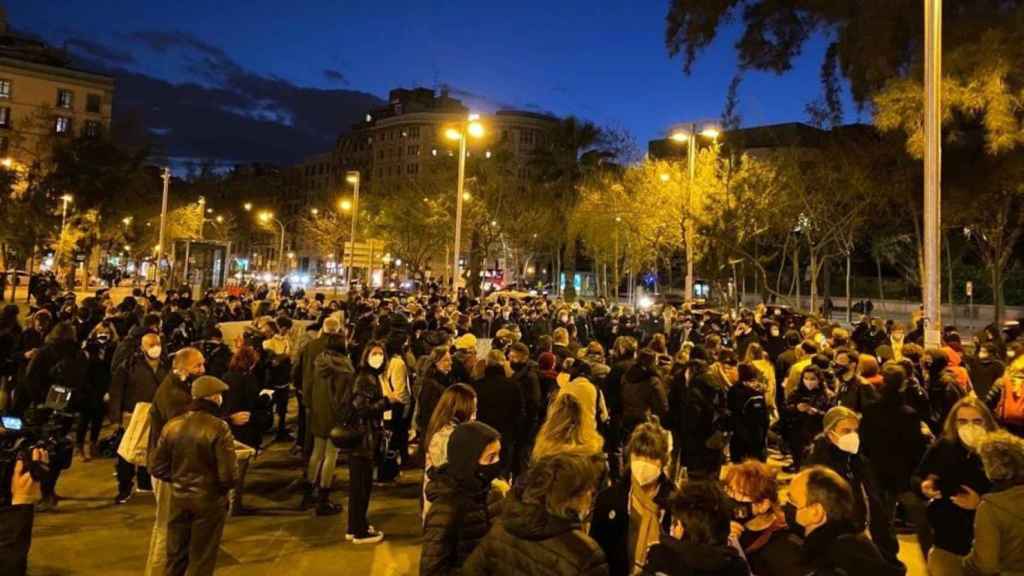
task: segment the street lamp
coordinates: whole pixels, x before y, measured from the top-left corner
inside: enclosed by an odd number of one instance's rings
[[[249,211],[251,211],[253,207],[253,205],[251,202],[247,202],[243,204],[243,206],[244,210]]]
[[[314,217],[318,216],[319,212],[320,211],[316,208],[311,208],[310,212],[313,217]]]
[[[273,213],[268,211],[264,211],[259,214],[259,220],[265,224],[273,222],[279,226],[280,230],[280,241],[278,255],[278,272],[279,276],[283,276],[285,236],[285,228],[282,222],[274,217]]]
[[[353,277],[354,257],[356,242],[359,195],[359,188],[361,179],[359,171],[348,171],[346,174],[346,183],[353,185],[353,201],[348,203],[349,209],[345,207],[348,200],[342,200],[339,205],[343,211],[352,210],[351,219],[351,230],[350,235],[351,241],[349,253],[349,262],[346,272],[346,284],[351,291]],[[369,269],[368,276],[372,275],[372,262]]]
[[[689,129],[676,130],[670,134],[670,141],[687,144],[687,154],[689,181],[688,198],[688,214],[686,222],[686,247],[687,269],[685,280],[685,289],[684,301],[691,303],[693,299],[694,277],[693,271],[694,251],[694,239],[695,233],[693,224],[694,198],[693,190],[695,181],[697,152],[697,135],[716,142],[721,132],[716,127],[706,127],[698,132],[697,124],[691,124]]]
[[[942,75],[942,0],[925,0],[924,86],[925,94],[924,133],[925,138],[924,159],[924,299],[924,338],[926,347],[938,347],[941,343],[941,217],[941,130],[942,114],[941,97]]]
[[[459,154],[457,194],[453,265],[452,292],[456,293],[461,275],[460,268],[460,256],[463,201],[468,199],[464,190],[465,178],[465,161],[467,154],[467,135],[476,138],[483,137],[486,131],[484,127],[479,121],[479,115],[471,114],[456,127],[448,128],[445,133],[448,140],[459,140]]]
[[[339,207],[341,211],[347,212],[351,211],[352,207],[352,202],[347,199],[343,199],[339,201]]]

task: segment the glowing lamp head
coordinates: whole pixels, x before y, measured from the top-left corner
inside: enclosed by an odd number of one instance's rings
[[[680,131],[676,131],[670,135],[670,139],[676,142],[689,142],[690,136],[688,133]]]
[[[253,207],[252,203],[250,202],[246,202],[243,206],[246,211],[251,211]]]
[[[259,214],[259,217],[260,221],[265,223],[270,221],[273,217],[273,214],[269,212],[264,211]]]
[[[701,131],[701,135],[705,137],[710,139],[715,140],[720,136],[720,132],[717,128],[709,127]]]
[[[352,208],[352,203],[350,200],[344,199],[339,202],[339,206],[342,211],[350,211]]]
[[[451,140],[461,140],[462,136],[461,132],[460,132],[454,128],[448,128],[445,132],[445,137]]]
[[[216,221],[219,223],[223,223],[224,219],[223,216],[219,215],[217,216],[216,217]]]
[[[659,174],[659,179],[663,182],[669,182],[671,179],[670,175],[666,173],[661,173],[663,174]]]
[[[0,165],[1,165],[6,168],[11,168],[13,165],[13,160],[10,158],[5,158],[1,160],[0,161]]]
[[[477,122],[470,122],[468,126],[468,132],[472,137],[477,138],[483,137],[485,133],[485,128],[481,123]]]
[[[346,181],[350,184],[355,184],[359,182],[359,172],[348,172],[346,176]]]
[[[73,197],[70,194],[66,194],[61,197],[62,201],[69,203],[73,201]]]

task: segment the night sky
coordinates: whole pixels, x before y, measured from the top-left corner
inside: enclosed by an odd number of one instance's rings
[[[229,113],[271,122],[316,124],[316,119],[297,119],[302,99],[277,97],[282,85],[297,93],[307,89],[367,92],[383,99],[392,87],[451,85],[453,93],[483,112],[504,106],[580,116],[607,126],[628,130],[642,147],[673,123],[719,117],[735,65],[734,43],[739,31],[734,26],[700,57],[691,77],[682,73],[680,60],[669,60],[663,43],[666,0],[521,0],[513,2],[449,0],[332,1],[326,0],[268,1],[158,0],[0,0],[6,5],[12,25],[110,67],[176,83],[192,82],[216,91],[226,86],[249,99],[219,106]],[[825,42],[819,38],[810,44],[786,76],[747,72],[740,90],[743,125],[806,120],[805,105],[820,93],[818,73]],[[847,97],[847,120],[859,119]]]

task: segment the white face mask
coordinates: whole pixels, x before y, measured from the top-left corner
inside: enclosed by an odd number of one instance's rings
[[[661,469],[658,465],[645,461],[633,460],[630,464],[631,475],[640,485],[645,486],[657,480],[661,473]]]
[[[151,359],[157,359],[161,357],[162,350],[160,345],[150,347],[146,352],[146,355]]]
[[[383,365],[384,361],[384,356],[379,354],[371,354],[368,359],[368,363],[371,367],[375,369],[379,369]]]
[[[838,438],[836,445],[842,451],[851,454],[855,454],[859,453],[860,439],[858,432],[850,432]]]
[[[958,428],[958,435],[962,443],[969,448],[976,449],[987,432],[984,428],[975,424],[969,424]]]

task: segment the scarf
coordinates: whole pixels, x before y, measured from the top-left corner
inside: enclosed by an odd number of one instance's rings
[[[632,557],[634,567],[641,568],[646,564],[646,555],[650,546],[659,542],[660,528],[659,524],[660,514],[658,506],[650,495],[633,479],[631,483],[629,498],[630,534],[631,538],[634,525],[636,529],[636,534]]]

